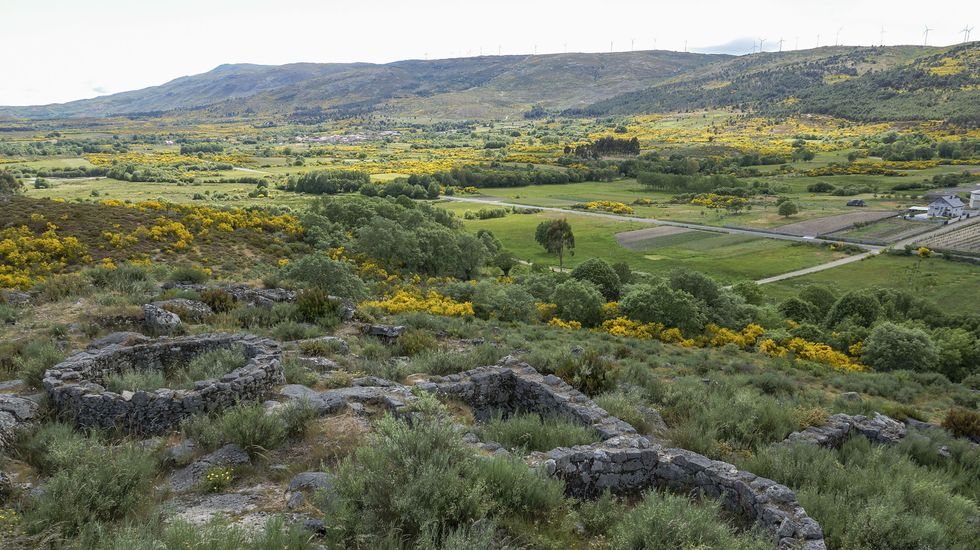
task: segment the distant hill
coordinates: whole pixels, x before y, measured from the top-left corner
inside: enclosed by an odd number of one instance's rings
[[[980,44],[970,44],[944,48],[910,46],[857,48],[851,47],[829,47],[781,53],[765,53],[739,57],[708,65],[642,90],[629,92],[594,104],[579,112],[595,115],[674,111],[714,107],[734,107],[776,114],[801,113],[818,113],[865,121],[943,119],[980,124]]]
[[[426,61],[416,60],[382,64],[297,64],[278,66],[224,65],[204,74],[180,78],[159,86],[68,103],[31,107],[0,107],[0,115],[34,118],[95,117],[195,109],[218,115],[269,113],[308,118],[374,111],[451,118],[490,117],[517,115],[537,104],[557,110],[585,106],[606,98],[645,87],[730,56],[658,51],[599,54],[563,54],[532,56],[489,56]]]
[[[69,103],[31,107],[0,107],[0,116],[27,118],[92,117],[190,112],[202,118],[265,115],[302,123],[364,113],[442,119],[519,117],[533,108],[538,112],[596,116],[680,111],[714,107],[732,107],[769,114],[820,113],[862,121],[942,119],[980,125],[980,46],[977,42],[953,47],[832,47],[737,56],[658,51],[473,57],[426,61],[413,60],[384,64],[293,64],[280,66],[224,65],[204,74],[180,78],[159,86]]]

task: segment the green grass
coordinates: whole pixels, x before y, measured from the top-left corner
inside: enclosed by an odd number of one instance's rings
[[[596,432],[590,428],[563,418],[552,416],[545,417],[532,413],[515,415],[505,418],[499,415],[491,419],[480,431],[484,439],[496,442],[508,448],[529,451],[546,451],[558,447],[568,447],[592,443],[598,439]]]
[[[489,220],[468,220],[464,222],[467,228],[474,232],[482,228],[490,229],[506,247],[523,260],[557,266],[557,257],[546,253],[533,239],[535,227],[543,220],[566,217],[572,226],[576,241],[575,256],[566,257],[566,267],[573,267],[592,257],[599,257],[611,263],[626,262],[636,271],[651,273],[664,273],[678,267],[685,267],[704,272],[723,281],[760,278],[796,270],[841,258],[843,254],[813,245],[739,235],[707,234],[687,233],[669,236],[671,242],[676,238],[680,243],[669,247],[639,252],[620,246],[615,238],[616,233],[652,227],[638,222],[625,222],[588,216],[566,215],[550,212],[543,212],[532,215],[515,215]]]
[[[948,261],[935,257],[919,261],[918,257],[913,257],[883,254],[857,262],[812,274],[765,285],[761,288],[770,297],[779,301],[795,295],[808,284],[819,283],[832,285],[839,293],[874,286],[901,289],[913,288],[920,297],[932,300],[945,309],[957,312],[968,313],[977,311],[975,301],[964,297],[973,296],[980,285],[980,268],[971,264]],[[920,266],[910,285],[910,274],[917,264]]]

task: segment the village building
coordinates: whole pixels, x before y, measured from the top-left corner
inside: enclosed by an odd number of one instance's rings
[[[958,197],[950,195],[938,198],[929,204],[928,209],[928,213],[930,217],[943,217],[948,218],[959,217],[963,215],[964,203]]]

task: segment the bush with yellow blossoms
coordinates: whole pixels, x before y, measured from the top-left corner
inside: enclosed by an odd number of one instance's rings
[[[380,300],[362,302],[359,306],[367,308],[378,308],[393,314],[419,311],[442,316],[474,316],[474,310],[471,302],[457,302],[450,297],[444,296],[433,290],[429,290],[424,296],[420,290],[415,289],[409,290],[402,289]]]

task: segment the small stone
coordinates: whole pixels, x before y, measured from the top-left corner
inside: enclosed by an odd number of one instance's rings
[[[321,520],[312,518],[305,520],[303,525],[305,529],[316,534],[322,535],[326,534],[327,530],[325,523]]]
[[[312,491],[324,489],[329,491],[333,486],[333,476],[325,472],[303,472],[295,476],[290,482],[287,491],[294,492],[304,490],[308,490]]]
[[[294,510],[303,506],[306,500],[304,494],[301,492],[297,491],[288,494],[287,502],[286,505],[289,510]]]
[[[849,391],[851,392],[846,392],[840,395],[840,399],[847,401],[854,402],[858,402],[863,401],[861,397],[857,392]]]

